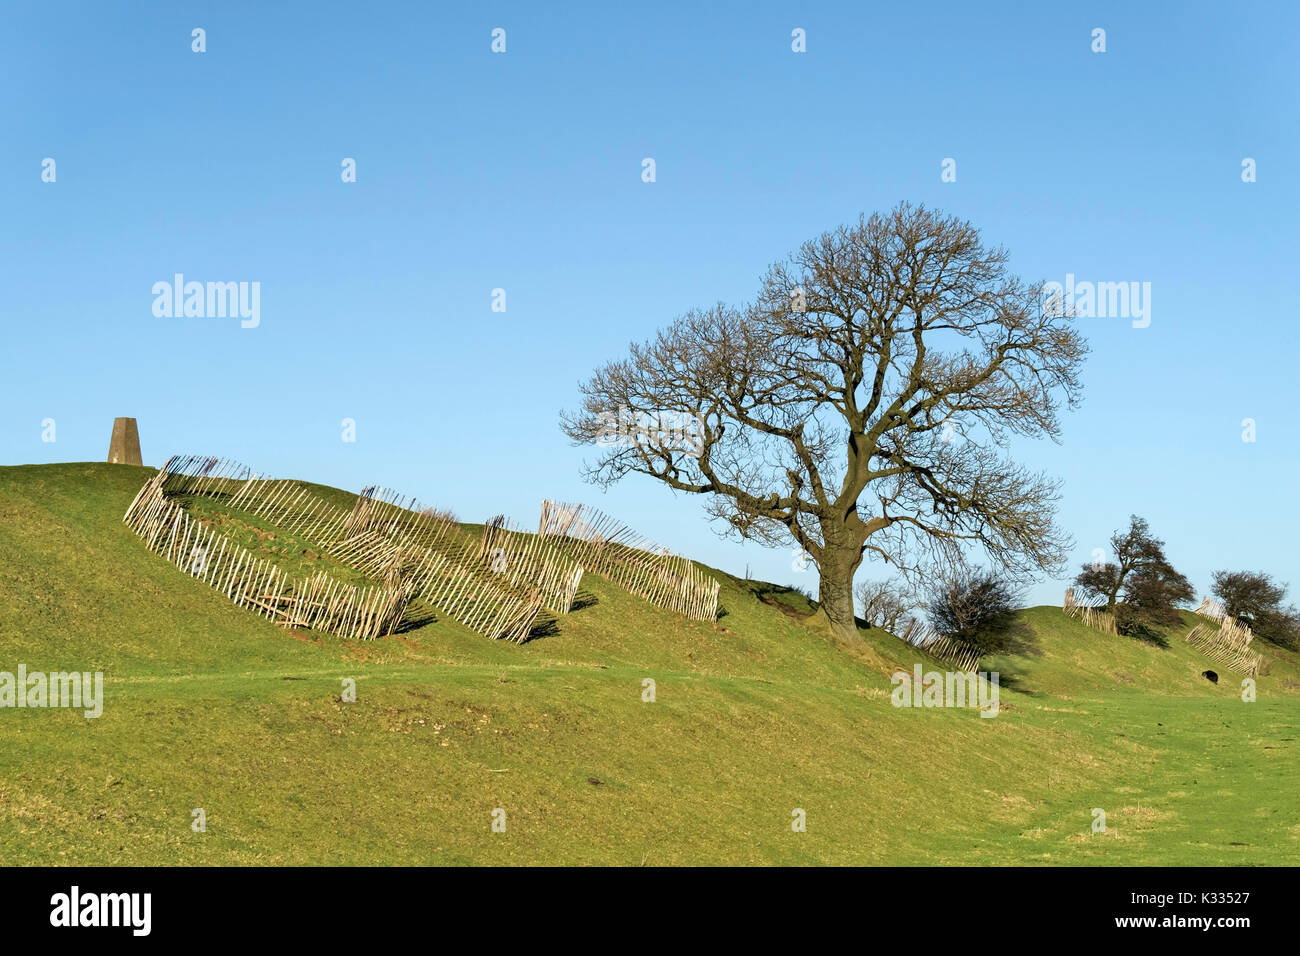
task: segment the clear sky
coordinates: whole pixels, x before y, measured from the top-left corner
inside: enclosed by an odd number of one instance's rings
[[[670,548],[733,572],[815,588],[815,571],[792,572],[791,553],[717,539],[698,500],[636,478],[603,495],[578,477],[584,456],[557,429],[558,411],[576,406],[578,380],[690,307],[748,300],[767,265],[822,231],[907,198],[972,220],[1027,279],[1150,282],[1150,326],[1115,317],[1080,320],[1091,342],[1083,407],[1066,417],[1063,442],[1017,446],[1019,456],[1065,480],[1061,516],[1082,563],[1132,511],[1144,515],[1200,591],[1216,567],[1263,568],[1300,587],[1296,326],[1300,20],[1296,4],[658,3],[644,5],[361,3],[41,3],[0,9],[0,278],[4,288],[0,368],[0,464],[104,459],[114,416],[137,417],[146,464],[188,450],[235,458],[263,471],[351,488],[383,483],[477,521],[500,511],[532,524],[542,497],[593,502]],[[242,329],[239,319],[155,317],[153,286],[179,272],[188,280],[260,282],[260,325]],[[1033,603],[1059,602],[1063,583],[1045,581],[1028,595]],[[506,53],[491,52],[493,28],[506,30]],[[206,30],[206,53],[192,52],[192,29]],[[342,182],[343,159],[356,160],[356,183]],[[1255,159],[1257,182],[1242,182],[1243,159]],[[641,181],[645,157],[656,160],[656,182]],[[806,30],[806,53],[791,50],[794,29]],[[1106,52],[1093,53],[1093,29],[1106,30]],[[506,290],[506,312],[491,310],[496,288]],[[1244,418],[1255,420],[1256,441],[1242,441]],[[55,182],[42,181],[44,159],[55,159]],[[343,419],[355,420],[355,442],[343,442]],[[956,182],[940,180],[947,159],[955,160]]]

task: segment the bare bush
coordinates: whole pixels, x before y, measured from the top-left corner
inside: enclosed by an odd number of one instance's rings
[[[882,629],[892,634],[897,634],[900,621],[916,604],[914,594],[904,585],[895,581],[865,580],[858,583],[855,588],[855,597],[860,608],[862,618],[873,627]]]

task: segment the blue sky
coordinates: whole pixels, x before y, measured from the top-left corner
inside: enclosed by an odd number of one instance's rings
[[[477,521],[500,511],[531,524],[542,497],[593,502],[669,547],[733,572],[815,588],[815,572],[793,573],[790,552],[717,539],[698,500],[636,478],[605,494],[579,480],[584,457],[557,429],[558,410],[576,406],[579,379],[689,308],[751,298],[765,266],[826,229],[907,198],[971,219],[1027,279],[1151,282],[1151,325],[1137,330],[1122,317],[1080,320],[1091,342],[1083,407],[1066,417],[1063,442],[1017,445],[1019,457],[1065,480],[1061,517],[1082,563],[1132,511],[1144,515],[1200,591],[1216,567],[1264,568],[1300,587],[1294,471],[1298,462],[1296,339],[1298,8],[1282,4],[654,4],[611,11],[583,5],[57,3],[8,3],[1,14],[0,271],[4,292],[0,381],[0,464],[104,459],[114,415],[137,417],[147,464],[186,450],[232,457],[270,473],[354,488],[380,482]],[[178,272],[195,281],[259,281],[261,322],[154,316],[152,286]],[[1059,602],[1062,582],[1043,582],[1028,595],[1033,603]],[[356,159],[357,183],[340,181],[343,158]],[[491,30],[506,29],[506,53],[491,53]],[[641,182],[642,158],[656,159],[657,182]],[[806,30],[807,53],[791,52],[792,29]],[[956,160],[957,182],[940,182],[943,159]],[[206,30],[206,53],[191,52],[193,28]],[[492,289],[506,289],[506,312],[491,311]],[[1241,182],[1245,157],[1257,161],[1257,182]],[[1106,29],[1106,53],[1091,52],[1095,27]],[[356,442],[342,442],[342,419],[356,420]],[[1256,420],[1256,442],[1242,442],[1242,419]],[[56,160],[56,182],[41,182],[44,158]],[[43,419],[56,421],[56,442],[42,442]]]

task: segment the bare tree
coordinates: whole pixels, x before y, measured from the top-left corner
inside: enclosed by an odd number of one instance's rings
[[[861,616],[872,626],[897,635],[899,622],[912,608],[916,602],[912,594],[905,584],[892,581],[864,580],[858,582],[855,588],[855,597],[861,609]]]
[[[1058,400],[1076,403],[1086,343],[1059,309],[1044,308],[1043,290],[1008,273],[1006,250],[986,248],[970,223],[905,204],[819,236],[767,272],[755,302],[739,309],[724,305],[688,312],[646,343],[632,345],[629,357],[603,365],[582,387],[583,407],[562,417],[564,430],[575,442],[605,444],[602,456],[588,471],[588,479],[607,485],[632,472],[652,476],[676,490],[709,496],[708,510],[738,535],[771,544],[797,542],[819,566],[819,613],[846,639],[857,639],[851,583],[866,552],[873,552],[908,575],[933,561],[952,562],[968,547],[979,547],[1007,574],[1027,574],[1060,566],[1067,542],[1053,528],[1057,484],[1007,459],[1004,448],[1011,436],[1059,436]],[[694,416],[700,431],[693,446],[652,441],[606,442],[612,416]]]

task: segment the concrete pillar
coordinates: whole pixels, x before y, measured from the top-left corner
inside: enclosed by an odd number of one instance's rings
[[[134,418],[117,417],[114,422],[108,458],[109,463],[129,464],[138,466],[143,464],[141,455],[137,423]]]

